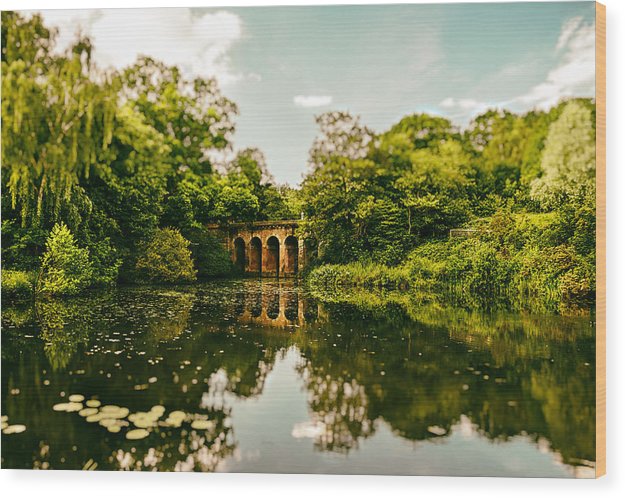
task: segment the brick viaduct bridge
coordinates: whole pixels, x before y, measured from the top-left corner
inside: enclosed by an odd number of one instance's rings
[[[219,239],[229,252],[234,265],[241,271],[250,275],[275,277],[286,276],[294,276],[303,269],[307,261],[305,244],[299,240],[296,234],[296,230],[299,224],[299,220],[286,220],[282,221],[267,221],[243,223],[233,223],[226,225],[211,224],[206,227],[210,234]]]

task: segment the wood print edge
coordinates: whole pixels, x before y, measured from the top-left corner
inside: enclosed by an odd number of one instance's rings
[[[600,477],[606,474],[606,18],[606,6],[595,1],[595,19],[596,125],[596,251],[597,278],[596,293],[596,461],[595,477]]]

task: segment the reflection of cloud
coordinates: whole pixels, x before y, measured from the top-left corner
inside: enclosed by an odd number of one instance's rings
[[[225,369],[221,368],[209,376],[208,383],[208,392],[203,393],[200,405],[201,408],[211,410],[223,410],[226,402],[225,398],[226,392],[230,383],[230,380]]]
[[[294,104],[299,107],[309,108],[313,107],[317,107],[326,106],[332,103],[332,96],[326,96],[310,95],[306,96],[302,95],[298,95],[293,98]]]
[[[460,422],[453,429],[458,432],[464,439],[469,439],[477,434],[477,425],[472,422],[466,415],[462,414],[460,418]]]
[[[320,437],[325,431],[326,427],[324,423],[320,421],[305,421],[307,422],[296,423],[293,428],[291,433],[292,437],[297,439],[304,438],[310,438],[312,439]]]
[[[533,105],[542,108],[547,108],[557,103],[562,98],[582,94],[594,93],[595,61],[595,24],[584,24],[581,18],[574,18],[567,21],[563,26],[555,48],[557,52],[562,54],[562,59],[559,65],[548,73],[545,81],[535,86],[527,93],[515,99],[520,103]]]
[[[148,55],[171,65],[176,65],[192,76],[215,77],[222,85],[242,80],[243,75],[234,71],[228,54],[232,45],[242,37],[242,22],[238,15],[224,11],[197,15],[188,8],[163,8],[159,9],[46,10],[42,12],[45,22],[59,27],[59,48],[64,49],[70,45],[78,31],[88,35],[95,44],[94,56],[98,64],[105,66],[124,67],[133,63],[139,55]]]

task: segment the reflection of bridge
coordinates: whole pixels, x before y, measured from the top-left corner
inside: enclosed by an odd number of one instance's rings
[[[268,221],[244,223],[232,223],[224,226],[213,224],[207,226],[208,231],[213,235],[221,239],[227,248],[236,267],[245,273],[262,276],[293,276],[303,269],[306,262],[306,250],[303,242],[299,241],[295,233],[299,223],[296,219],[285,221]]]
[[[304,297],[298,288],[284,283],[276,284],[269,287],[265,285],[256,287],[248,287],[243,293],[237,303],[236,315],[239,322],[275,328],[300,327],[317,321],[327,315],[324,308],[314,300]]]

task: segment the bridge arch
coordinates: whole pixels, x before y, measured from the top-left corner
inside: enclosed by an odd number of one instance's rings
[[[259,237],[256,236],[251,238],[250,245],[250,252],[249,271],[254,272],[260,274],[262,271],[263,262],[262,253],[262,243]]]
[[[268,237],[266,245],[267,249],[267,259],[265,267],[267,272],[275,273],[277,275],[279,274],[280,266],[280,243],[279,238],[274,235]]]

